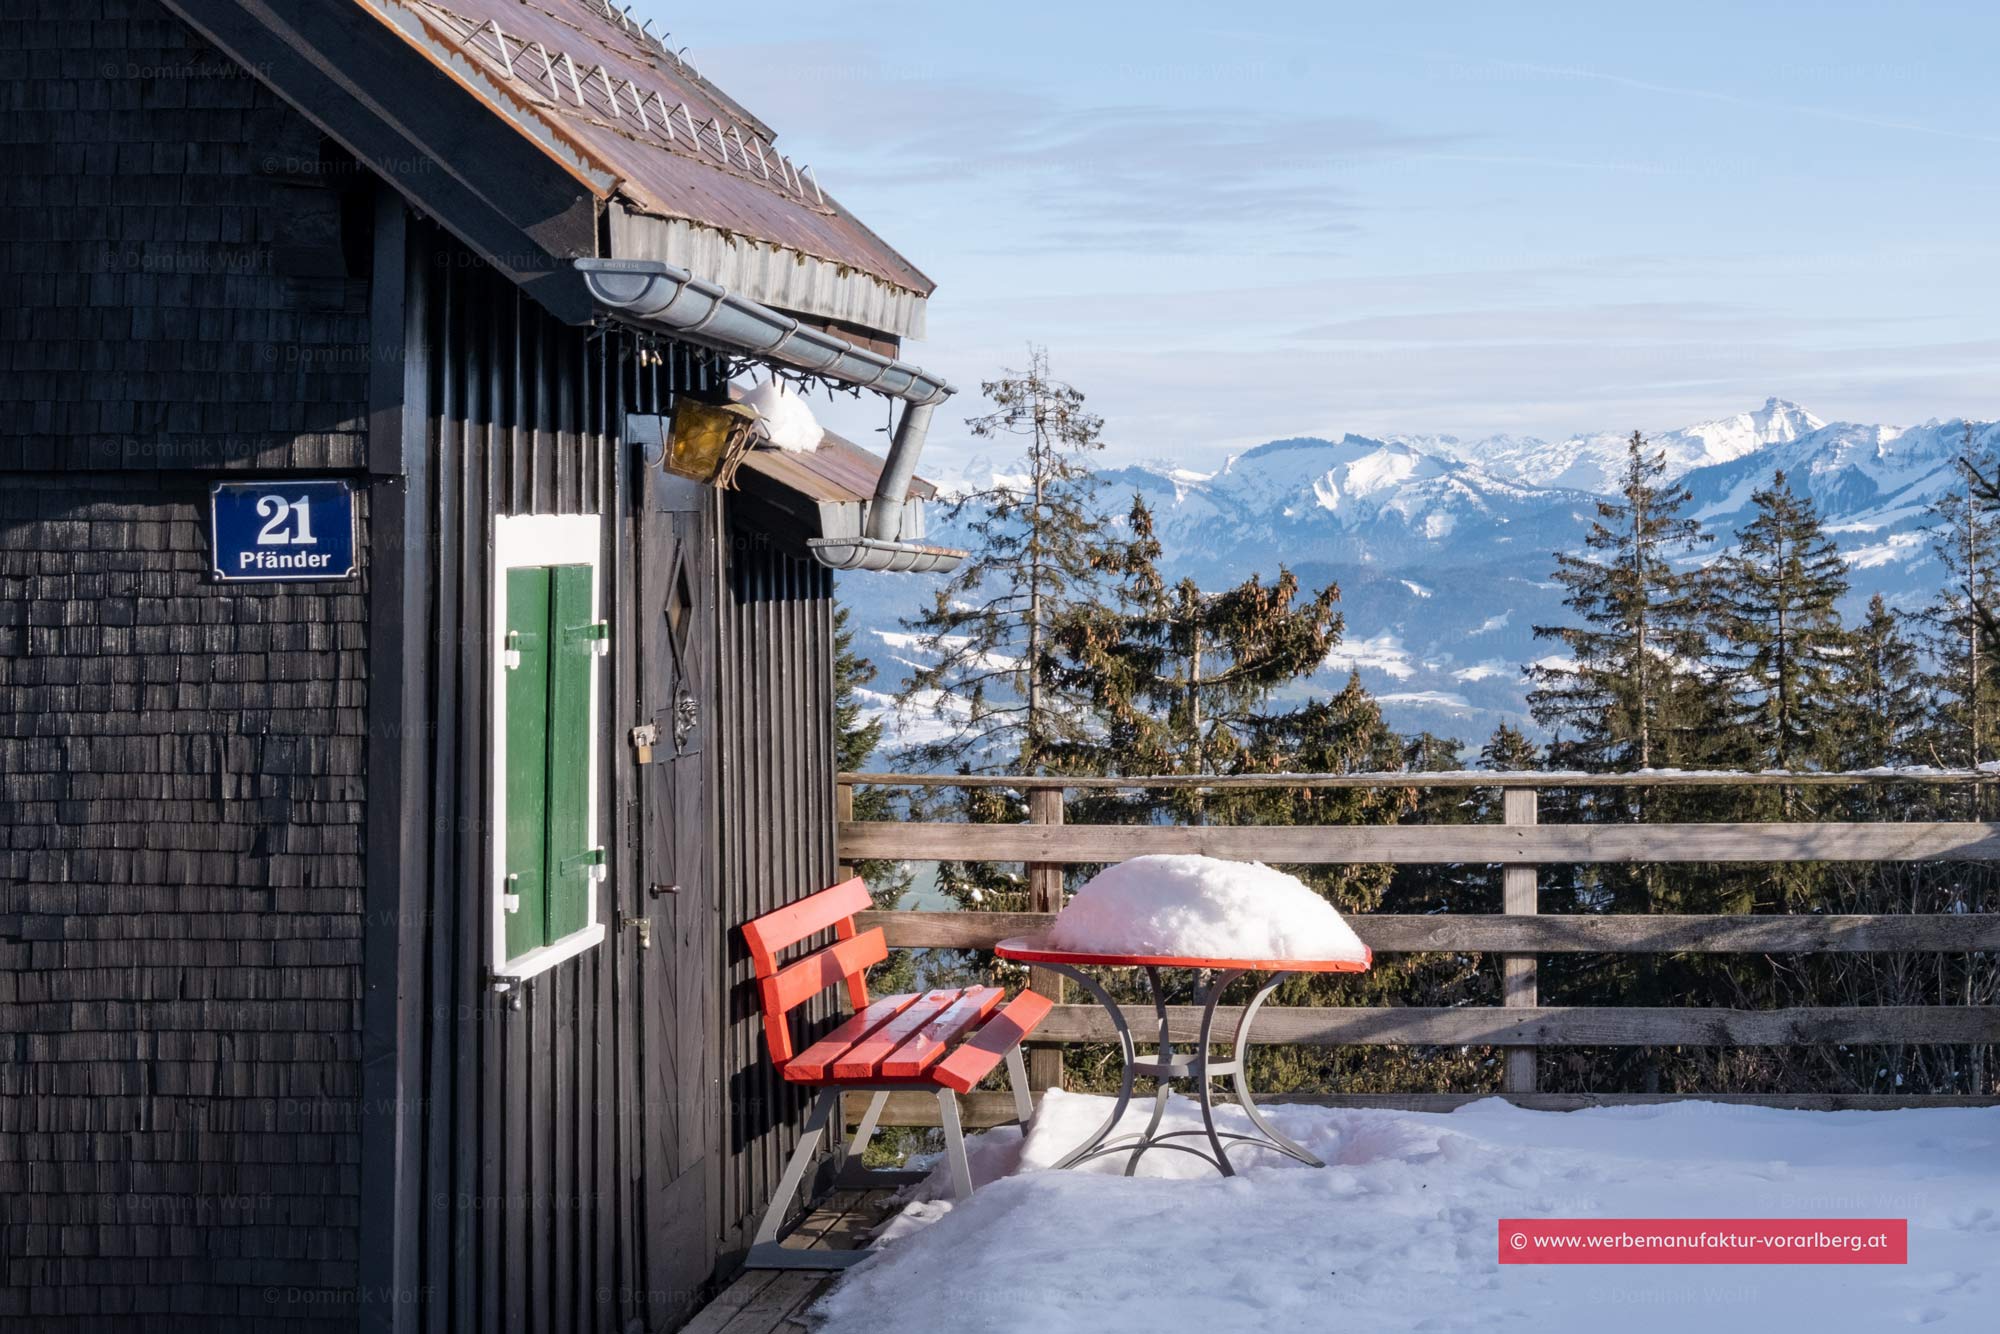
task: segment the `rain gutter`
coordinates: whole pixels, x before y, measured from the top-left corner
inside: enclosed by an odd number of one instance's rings
[[[907,495],[935,407],[956,392],[948,382],[907,362],[885,356],[744,297],[662,260],[574,259],[594,302],[618,318],[794,367],[905,402],[869,508],[862,539],[825,539],[812,545],[816,557],[833,568],[871,570],[945,569],[955,565],[962,551],[898,542]]]

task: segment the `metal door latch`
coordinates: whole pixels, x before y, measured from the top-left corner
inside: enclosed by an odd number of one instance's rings
[[[652,763],[653,758],[652,754],[653,748],[659,741],[659,727],[653,723],[647,723],[630,728],[629,739],[636,752],[636,763],[643,765]]]
[[[639,938],[640,949],[650,949],[652,941],[652,925],[650,917],[638,916],[621,918],[621,925],[635,929]]]

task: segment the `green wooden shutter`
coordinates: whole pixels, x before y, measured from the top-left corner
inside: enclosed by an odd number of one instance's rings
[[[551,941],[585,928],[592,867],[602,854],[591,845],[589,815],[590,689],[596,659],[595,642],[602,630],[593,623],[591,600],[592,568],[586,564],[552,567],[552,620],[548,744],[547,931]]]
[[[551,584],[549,568],[511,568],[507,573],[506,648],[519,653],[518,664],[504,673],[506,750],[505,797],[505,871],[507,891],[516,896],[515,910],[504,914],[507,958],[516,957],[547,942],[547,849]]]

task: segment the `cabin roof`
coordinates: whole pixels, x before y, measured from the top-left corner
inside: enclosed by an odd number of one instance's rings
[[[741,290],[747,286],[769,288],[758,301],[842,307],[812,312],[901,334],[913,333],[914,298],[928,297],[934,286],[924,274],[827,194],[810,168],[793,162],[776,146],[777,132],[696,70],[686,57],[604,0],[348,0],[360,4],[401,3],[477,62],[521,117],[533,118],[617,179],[611,194],[613,258],[664,258]],[[745,238],[837,267],[796,282],[757,257],[729,254]],[[842,276],[837,269],[857,270],[907,299],[881,294],[879,302],[826,300]],[[417,30],[404,26],[405,40],[420,41]],[[707,262],[688,263],[691,251],[700,251]]]
[[[234,0],[166,0],[167,4],[565,319],[588,314],[569,262],[577,258],[655,260],[676,266],[753,301],[841,332],[888,343],[922,335],[931,280],[839,203],[810,170],[778,148],[776,131],[700,73],[686,56],[606,0],[328,0],[301,8]]]

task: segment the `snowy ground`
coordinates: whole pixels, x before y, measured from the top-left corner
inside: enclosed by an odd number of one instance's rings
[[[1816,1113],[1709,1104],[1530,1113],[1493,1099],[1445,1115],[1272,1106],[1268,1118],[1330,1164],[1317,1171],[1259,1152],[1236,1180],[1221,1180],[1189,1155],[1158,1151],[1144,1159],[1139,1179],[1121,1179],[1122,1158],[1063,1173],[1045,1168],[1108,1114],[1108,1099],[1051,1093],[1025,1146],[1011,1129],[975,1140],[975,1174],[992,1182],[962,1206],[917,1202],[891,1223],[881,1255],[850,1272],[816,1308],[824,1334],[1151,1333],[1158,1331],[1532,1331],[1536,1334],[1727,1334],[1732,1331],[1868,1334],[1907,1327],[1988,1334],[2000,1325],[2000,1109]],[[1909,1264],[1902,1266],[1501,1266],[1495,1261],[1498,1217],[1908,1218]],[[1178,1102],[1169,1115],[1196,1127],[1192,1103]]]

